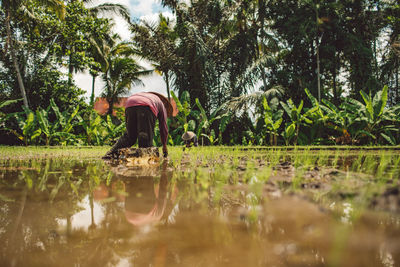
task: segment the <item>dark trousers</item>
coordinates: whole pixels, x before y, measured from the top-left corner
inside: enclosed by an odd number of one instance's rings
[[[121,137],[114,145],[109,152],[116,152],[118,149],[130,147],[136,143],[137,139],[139,148],[152,147],[153,145],[154,132],[156,117],[148,106],[135,106],[133,107],[129,107],[125,109],[126,132]]]

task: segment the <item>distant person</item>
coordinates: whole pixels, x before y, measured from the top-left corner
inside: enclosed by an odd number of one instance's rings
[[[198,146],[198,140],[196,134],[191,131],[186,131],[182,136],[182,138],[184,142],[185,147],[183,148],[190,148],[192,145],[196,147]]]
[[[111,159],[118,149],[131,147],[133,145],[138,141],[139,148],[153,147],[154,131],[156,119],[158,119],[160,131],[161,141],[163,148],[163,155],[164,157],[168,156],[167,141],[168,136],[167,117],[177,116],[178,111],[175,103],[171,98],[171,102],[164,96],[158,93],[152,92],[144,92],[131,95],[127,100],[125,106],[125,111],[126,131],[106,154],[102,159]]]

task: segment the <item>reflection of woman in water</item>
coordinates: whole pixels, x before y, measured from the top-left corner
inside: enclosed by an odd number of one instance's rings
[[[161,172],[161,177],[159,181],[155,183],[156,177],[152,176],[140,176],[140,170],[138,170],[137,176],[133,177],[125,178],[115,181],[111,186],[112,195],[115,196],[118,202],[124,202],[125,216],[128,222],[136,226],[141,226],[151,224],[159,221],[164,217],[168,216],[171,211],[172,205],[176,195],[175,188],[171,194],[167,194],[168,184],[168,174],[165,167]],[[104,199],[110,196],[109,188],[105,187],[104,185],[100,185],[94,193],[96,200]],[[122,184],[122,186],[116,186],[118,184]],[[121,190],[126,191],[121,194]]]
[[[126,191],[128,195],[125,199],[125,214],[127,221],[136,226],[140,226],[160,221],[164,214],[167,203],[167,186],[168,182],[166,176],[162,175],[158,184],[155,184],[152,177],[141,177],[137,179],[132,179],[126,183]]]

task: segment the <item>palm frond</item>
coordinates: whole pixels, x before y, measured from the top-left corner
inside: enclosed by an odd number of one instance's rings
[[[101,14],[115,14],[120,16],[126,21],[130,24],[130,14],[128,8],[123,5],[119,4],[105,3],[100,5],[89,8],[89,10],[92,14],[96,15]]]
[[[232,111],[244,110],[249,108],[251,106],[255,106],[262,102],[264,98],[270,99],[271,97],[272,96],[280,98],[283,94],[283,87],[279,86],[276,86],[264,92],[265,91],[256,91],[256,92],[236,97],[226,103],[227,108]]]

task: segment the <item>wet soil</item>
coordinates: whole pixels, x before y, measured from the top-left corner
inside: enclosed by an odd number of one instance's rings
[[[63,159],[63,157],[13,161],[8,159],[0,162],[0,241],[3,245],[0,249],[0,266],[262,266],[398,266],[400,262],[400,211],[399,180],[400,175],[399,154],[396,150],[376,153],[327,151],[294,153],[275,151],[241,151],[224,149],[179,151],[170,151],[170,158],[166,160],[151,156],[124,156],[116,162],[90,158]]]

